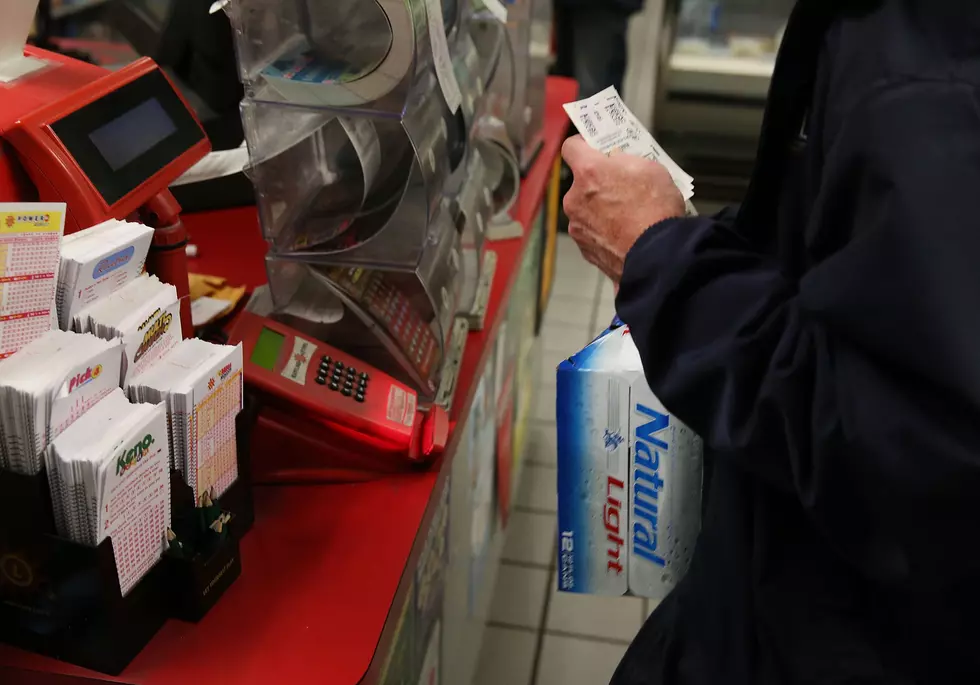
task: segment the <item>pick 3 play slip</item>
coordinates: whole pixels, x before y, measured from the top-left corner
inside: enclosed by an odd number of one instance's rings
[[[667,410],[654,395],[645,380],[640,357],[628,328],[618,322],[584,349],[559,365],[557,373],[558,503],[559,514],[558,585],[563,592],[608,595],[629,594],[660,599],[673,589],[688,569],[700,529],[703,452],[701,439]]]

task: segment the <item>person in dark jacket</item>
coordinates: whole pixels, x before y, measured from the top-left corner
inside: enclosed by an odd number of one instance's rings
[[[555,69],[558,74],[574,78],[579,82],[580,97],[587,98],[612,84],[621,92],[627,64],[627,32],[630,17],[643,7],[643,0],[554,0],[557,52]]]
[[[713,217],[683,218],[684,204],[661,165],[625,155],[605,157],[573,137],[563,151],[576,179],[564,202],[572,235],[588,258],[619,284],[617,311],[633,332],[650,385],[667,407],[703,437],[706,447],[705,509],[702,530],[690,571],[642,628],[613,678],[614,685],[951,684],[980,682],[980,345],[980,4],[976,0],[799,0],[790,20],[773,78],[756,170],[742,207]]]

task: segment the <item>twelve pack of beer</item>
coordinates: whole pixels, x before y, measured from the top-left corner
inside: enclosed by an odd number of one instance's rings
[[[688,569],[701,523],[702,440],[667,410],[652,392],[644,377],[640,357],[627,326],[610,329],[578,353],[560,364],[557,371],[558,505],[559,512],[558,587],[565,592],[662,598],[673,588]]]

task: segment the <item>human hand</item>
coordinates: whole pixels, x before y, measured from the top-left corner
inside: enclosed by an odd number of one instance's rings
[[[666,168],[656,162],[639,157],[622,154],[608,156],[590,147],[581,136],[574,136],[564,143],[562,154],[574,176],[574,183],[562,202],[569,221],[569,235],[575,240],[586,260],[595,265],[617,284],[621,279],[626,255],[637,240],[649,227],[663,220],[685,215],[685,202]]]

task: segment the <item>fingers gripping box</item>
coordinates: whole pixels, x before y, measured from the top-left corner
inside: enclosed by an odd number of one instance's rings
[[[666,410],[647,386],[638,351],[626,326],[609,330],[571,358],[561,363],[557,370],[558,494],[559,524],[559,589],[569,592],[608,595],[634,595],[662,599],[686,573],[701,525],[702,446],[700,438]]]

